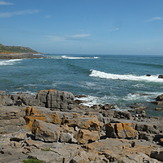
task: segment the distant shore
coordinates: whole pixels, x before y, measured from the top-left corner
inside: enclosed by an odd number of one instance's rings
[[[33,58],[45,58],[42,54],[38,54],[26,53],[0,53],[0,59],[18,59]]]

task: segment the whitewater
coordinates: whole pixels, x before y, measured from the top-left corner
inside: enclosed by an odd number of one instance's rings
[[[163,79],[157,77],[163,74],[163,56],[123,55],[89,55],[45,54],[46,58],[36,59],[30,59],[0,60],[0,89],[9,92],[9,93],[24,92],[35,94],[40,90],[45,89],[53,89],[72,92],[75,95],[85,95],[84,104],[90,106],[97,104],[104,104],[108,103],[115,104],[119,109],[121,108],[126,109],[134,103],[146,103],[154,100],[158,95],[163,94]],[[158,115],[156,114],[163,115],[163,112],[157,112],[151,109],[149,114]],[[148,73],[152,76],[147,76]]]
[[[121,75],[119,74],[115,74],[107,73],[95,70],[91,70],[91,72],[90,76],[95,77],[97,77],[107,79],[120,80],[124,80],[139,81],[154,82],[159,82],[163,83],[163,79],[159,78],[158,79],[158,75],[154,75],[148,76],[147,75],[139,76],[128,74]]]

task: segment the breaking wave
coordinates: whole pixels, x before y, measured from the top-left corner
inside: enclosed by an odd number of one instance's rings
[[[19,62],[23,60],[21,59],[11,59],[9,60],[0,60],[0,66],[13,65],[17,63],[21,63]]]
[[[62,59],[98,59],[100,57],[75,57],[65,56],[61,56]]]
[[[121,80],[125,80],[138,81],[153,82],[162,82],[163,84],[163,79],[158,78],[158,75],[146,76],[147,75],[140,76],[128,74],[124,75],[118,74],[105,73],[105,72],[95,70],[91,70],[91,74],[89,76],[93,77],[97,77],[106,79]]]

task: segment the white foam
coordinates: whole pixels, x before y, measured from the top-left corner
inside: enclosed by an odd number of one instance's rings
[[[150,97],[146,95],[144,96],[140,94],[136,93],[135,94],[129,93],[127,96],[123,97],[123,100],[126,101],[131,101],[142,100],[146,100]]]
[[[77,60],[82,59],[98,59],[100,57],[75,57],[65,56],[61,56],[62,59],[79,59]]]
[[[0,65],[2,66],[9,65],[13,65],[17,63],[21,63],[19,62],[23,60],[21,59],[11,59],[9,60],[0,60]]]
[[[97,77],[107,79],[120,80],[124,80],[139,81],[154,82],[162,82],[163,84],[163,79],[158,78],[158,75],[146,76],[147,75],[140,76],[128,74],[123,75],[119,74],[115,74],[107,73],[100,71],[95,70],[91,70],[91,72],[90,76],[93,77]]]
[[[82,104],[82,105],[91,107],[92,106],[97,104],[101,104],[99,102],[99,98],[94,96],[85,96],[87,97],[76,98],[76,100],[80,100],[85,102],[83,103]]]

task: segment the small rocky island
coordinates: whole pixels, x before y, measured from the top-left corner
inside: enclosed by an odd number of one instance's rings
[[[0,59],[16,59],[31,58],[41,58],[44,56],[40,55],[37,54],[42,54],[32,49],[27,47],[17,46],[7,46],[0,44]]]
[[[41,163],[122,163],[158,163],[163,162],[163,117],[150,117],[146,115],[142,107],[135,107],[135,113],[124,111],[116,110],[113,104],[97,105],[90,107],[82,105],[81,101],[71,93],[62,91],[52,90],[41,90],[35,95],[28,94],[24,93],[10,94],[0,90],[0,161],[6,163],[19,163],[31,161]],[[156,98],[154,102],[156,106],[161,108],[163,105],[163,95],[161,95]]]

